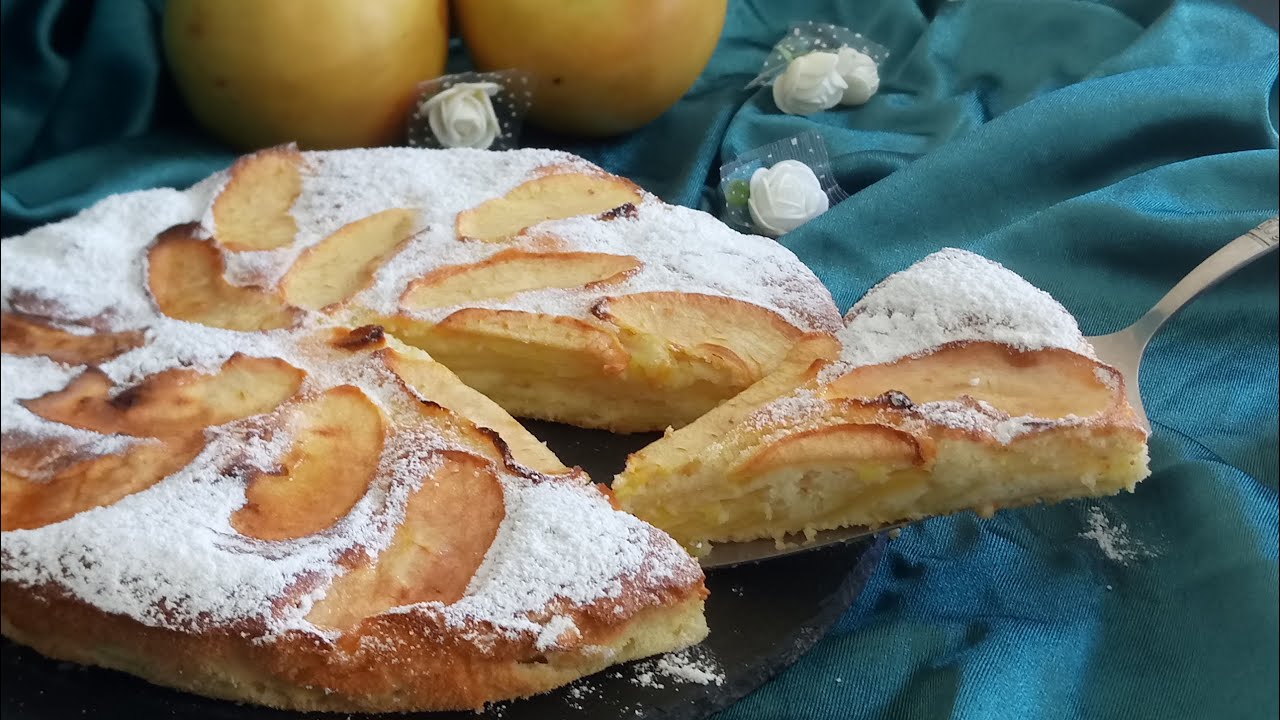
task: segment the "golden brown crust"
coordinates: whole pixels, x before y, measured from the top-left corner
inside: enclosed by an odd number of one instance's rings
[[[661,648],[691,644],[707,633],[702,611],[704,592],[701,588],[671,587],[649,601],[652,606],[616,615],[610,607],[586,608],[574,616],[580,635],[569,651],[539,651],[531,642],[497,642],[488,652],[456,637],[423,612],[393,613],[371,618],[335,645],[316,636],[296,633],[281,638],[249,640],[241,634],[253,630],[233,628],[188,632],[152,627],[123,616],[110,614],[48,588],[27,588],[8,582],[0,583],[0,618],[5,636],[53,658],[125,671],[154,683],[212,697],[305,711],[368,712],[419,710],[480,709],[488,702],[538,694],[621,661],[645,656]],[[581,648],[600,648],[585,654]]]

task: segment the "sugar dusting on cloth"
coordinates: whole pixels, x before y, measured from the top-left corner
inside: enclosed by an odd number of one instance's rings
[[[1109,520],[1100,506],[1089,507],[1087,519],[1090,528],[1078,535],[1095,543],[1107,559],[1126,566],[1134,559],[1154,556],[1153,552],[1145,545],[1132,539],[1126,523]]]

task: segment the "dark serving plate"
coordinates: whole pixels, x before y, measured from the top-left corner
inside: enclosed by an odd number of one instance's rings
[[[861,591],[882,557],[885,542],[882,536],[757,564],[714,570],[706,578],[711,594],[706,606],[711,635],[693,653],[718,668],[725,680],[720,684],[683,683],[661,676],[656,684],[638,682],[635,664],[614,668],[543,696],[491,706],[484,714],[508,720],[555,718],[659,718],[689,720],[704,718],[743,697],[803,655],[823,636]],[[277,720],[336,717],[324,714],[300,714],[207,699],[159,687],[121,673],[48,660],[30,650],[5,640],[0,647],[0,715],[6,720],[38,720],[78,717],[127,720],[173,717],[195,720]],[[627,454],[654,440],[654,434],[622,436],[530,421],[525,424],[567,463],[582,466],[595,478],[611,478],[623,465]],[[432,720],[460,720],[477,717],[474,712],[421,714]],[[413,714],[386,717],[412,718]]]

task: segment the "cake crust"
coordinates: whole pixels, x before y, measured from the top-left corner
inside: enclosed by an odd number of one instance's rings
[[[336,643],[297,633],[262,643],[247,643],[236,627],[196,634],[144,624],[125,616],[110,614],[51,587],[35,588],[6,583],[0,585],[0,628],[7,637],[54,659],[124,671],[153,683],[210,697],[298,711],[379,712],[466,709],[481,710],[489,701],[526,697],[547,691],[618,663],[697,643],[707,634],[702,593],[674,592],[621,624],[587,608],[575,621],[592,653],[540,651],[531,643],[497,645],[485,653],[469,643],[448,641],[450,636],[426,617],[413,613],[383,615]]]

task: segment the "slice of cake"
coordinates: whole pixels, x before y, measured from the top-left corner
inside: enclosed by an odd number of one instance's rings
[[[739,541],[850,526],[875,526],[971,509],[986,515],[1005,507],[1130,490],[1147,475],[1147,434],[1128,405],[1122,375],[1097,361],[1070,314],[1049,296],[1004,267],[963,250],[943,250],[884,280],[851,309],[837,341],[821,336],[805,337],[773,373],[718,409],[633,455],[612,486],[621,505],[695,549],[709,542]]]

